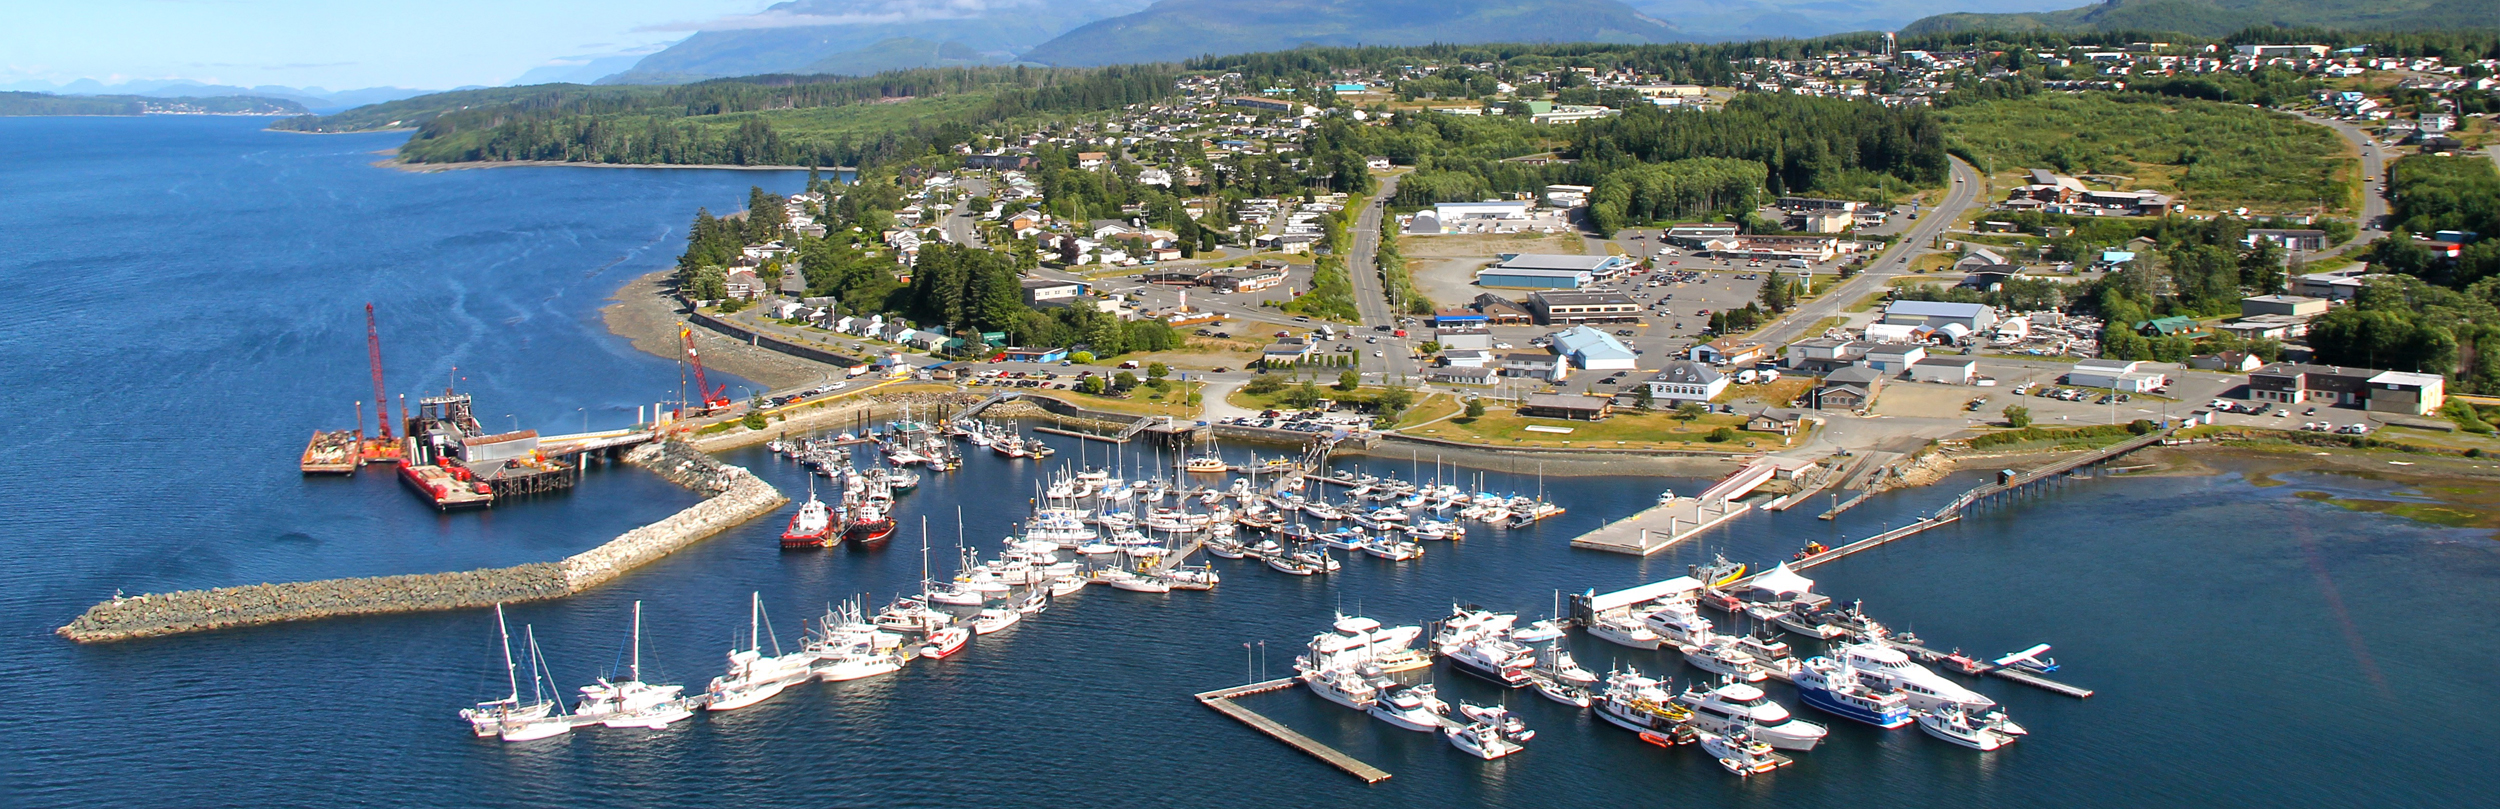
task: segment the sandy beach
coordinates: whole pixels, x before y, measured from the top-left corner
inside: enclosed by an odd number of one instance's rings
[[[670,294],[666,286],[673,271],[664,269],[636,278],[619,289],[600,313],[609,332],[628,339],[639,350],[672,360],[678,357],[680,348],[679,330],[684,327],[686,311],[683,303]],[[829,380],[834,374],[827,366],[737,341],[708,329],[693,329],[697,347],[707,369],[734,374],[775,390]]]

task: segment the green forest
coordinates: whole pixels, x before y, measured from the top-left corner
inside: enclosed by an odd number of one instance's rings
[[[2124,187],[2171,191],[2195,209],[2224,210],[2244,206],[2279,212],[2306,210],[2323,204],[2330,210],[2346,210],[2353,196],[2355,180],[2345,146],[2331,130],[2288,115],[2231,104],[2130,93],[2037,93],[1954,104],[1937,111],[1955,152],[1989,173],[2041,167],[2067,174],[2119,175],[2135,179]]]

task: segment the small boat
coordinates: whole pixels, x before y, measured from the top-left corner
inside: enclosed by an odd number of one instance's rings
[[[1315,572],[1332,573],[1339,571],[1342,567],[1341,562],[1326,553],[1324,549],[1306,547],[1292,551],[1292,557],[1310,566]]]
[[[2007,720],[2001,710],[1992,709],[1975,714],[1959,704],[1945,704],[1934,709],[1916,712],[1916,721],[1922,730],[1930,735],[1968,748],[1985,752],[2000,749],[2027,735],[2027,731]]]
[[[924,583],[924,592],[929,601],[936,603],[957,606],[979,606],[987,602],[990,594],[950,581],[932,581]]]
[[[1167,593],[1171,590],[1169,584],[1163,581],[1147,577],[1122,569],[1114,568],[1103,572],[1097,576],[1097,580],[1118,589],[1134,592],[1155,593]]]
[[[993,608],[984,608],[972,619],[971,626],[976,634],[987,635],[1018,623],[1024,614],[1016,610]]]
[[[1536,731],[1528,729],[1523,721],[1503,706],[1478,706],[1461,701],[1458,713],[1472,720],[1496,728],[1503,739],[1524,743],[1533,739]]]
[[[1301,576],[1311,576],[1320,572],[1319,568],[1293,554],[1280,554],[1266,557],[1266,564],[1273,569],[1290,575]]]
[[[750,645],[744,649],[732,649],[728,655],[728,666],[725,674],[711,681],[704,694],[705,707],[711,711],[727,711],[754,705],[779,694],[790,685],[813,678],[814,657],[804,652],[783,654],[774,638],[775,655],[767,657],[761,654],[764,620],[759,594],[751,594]]]
[[[1031,592],[1015,606],[1017,612],[1024,615],[1034,615],[1046,611],[1050,602],[1050,594],[1040,589]]]
[[[1460,726],[1449,726],[1441,729],[1443,737],[1459,750],[1488,761],[1501,758],[1524,749],[1524,745],[1504,736],[1499,730],[1486,723],[1479,722]]]
[[[1593,697],[1586,688],[1568,684],[1544,677],[1536,677],[1530,686],[1540,695],[1559,703],[1579,708],[1589,708]]]
[[[1437,697],[1434,687],[1429,684],[1411,686],[1384,685],[1383,692],[1367,710],[1372,716],[1399,728],[1422,732],[1434,732],[1442,727],[1441,708],[1445,706]]]
[[[1424,547],[1414,542],[1393,540],[1385,536],[1374,538],[1360,546],[1363,552],[1376,557],[1393,561],[1407,561],[1417,559],[1423,556],[1425,552]]]
[[[1228,471],[1228,466],[1221,457],[1210,452],[1205,454],[1191,456],[1184,463],[1184,470],[1191,473],[1210,474],[1221,474]]]
[[[1534,622],[1524,627],[1514,628],[1510,634],[1510,640],[1522,643],[1538,643],[1561,638],[1566,634],[1561,623],[1551,618]]]
[[[958,626],[951,626],[931,633],[919,651],[921,656],[936,659],[942,659],[956,653],[965,647],[974,634],[970,629]]]
[[[1049,595],[1054,598],[1075,594],[1080,591],[1090,582],[1086,578],[1074,575],[1067,575],[1052,580],[1048,590]]]
[[[1316,535],[1316,541],[1327,547],[1342,550],[1356,550],[1369,540],[1358,529],[1345,529]]]
[[[1218,558],[1235,559],[1245,558],[1247,548],[1239,541],[1234,539],[1218,537],[1207,540],[1205,547],[1209,554]]]
[[[1774,752],[1770,745],[1754,738],[1740,727],[1724,733],[1699,732],[1699,740],[1704,750],[1714,757],[1723,768],[1741,777],[1764,773],[1792,763],[1792,759]]]

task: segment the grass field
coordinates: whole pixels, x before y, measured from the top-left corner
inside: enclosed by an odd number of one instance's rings
[[[2323,203],[2335,212],[2349,207],[2358,169],[2341,140],[2329,130],[2287,115],[2225,103],[2102,93],[2036,95],[1976,103],[1939,110],[1952,149],[1973,157],[1989,173],[2044,167],[2066,174],[2119,174],[2137,178],[2132,187],[2173,193],[2194,210],[2220,210],[2243,206],[2269,212],[2305,212]]]
[[[1687,422],[1665,413],[1619,414],[1597,422],[1521,417],[1506,406],[1496,406],[1481,418],[1469,419],[1462,417],[1411,430],[1411,435],[1495,446],[1669,449],[1704,451],[1744,452],[1783,446],[1781,435],[1742,431],[1743,416],[1709,415]],[[1715,443],[1704,440],[1709,433],[1726,426],[1734,435],[1729,441]],[[1569,428],[1569,434],[1528,431],[1529,426]]]

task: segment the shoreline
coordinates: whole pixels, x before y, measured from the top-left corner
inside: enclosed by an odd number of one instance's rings
[[[680,348],[678,329],[687,327],[685,306],[667,290],[666,282],[674,270],[662,269],[633,278],[613,292],[598,312],[609,334],[624,338],[636,349],[663,359],[677,360]],[[706,369],[735,375],[773,390],[842,378],[826,366],[782,353],[742,343],[707,328],[693,328],[695,339]]]
[[[394,158],[373,161],[372,166],[414,173],[429,173],[461,170],[528,167],[551,167],[678,170],[721,170],[783,172],[828,171],[838,175],[857,170],[849,167],[769,166],[722,164],[628,164],[561,161],[471,161],[448,163],[412,163]],[[302,133],[307,134],[367,134],[359,133]]]

